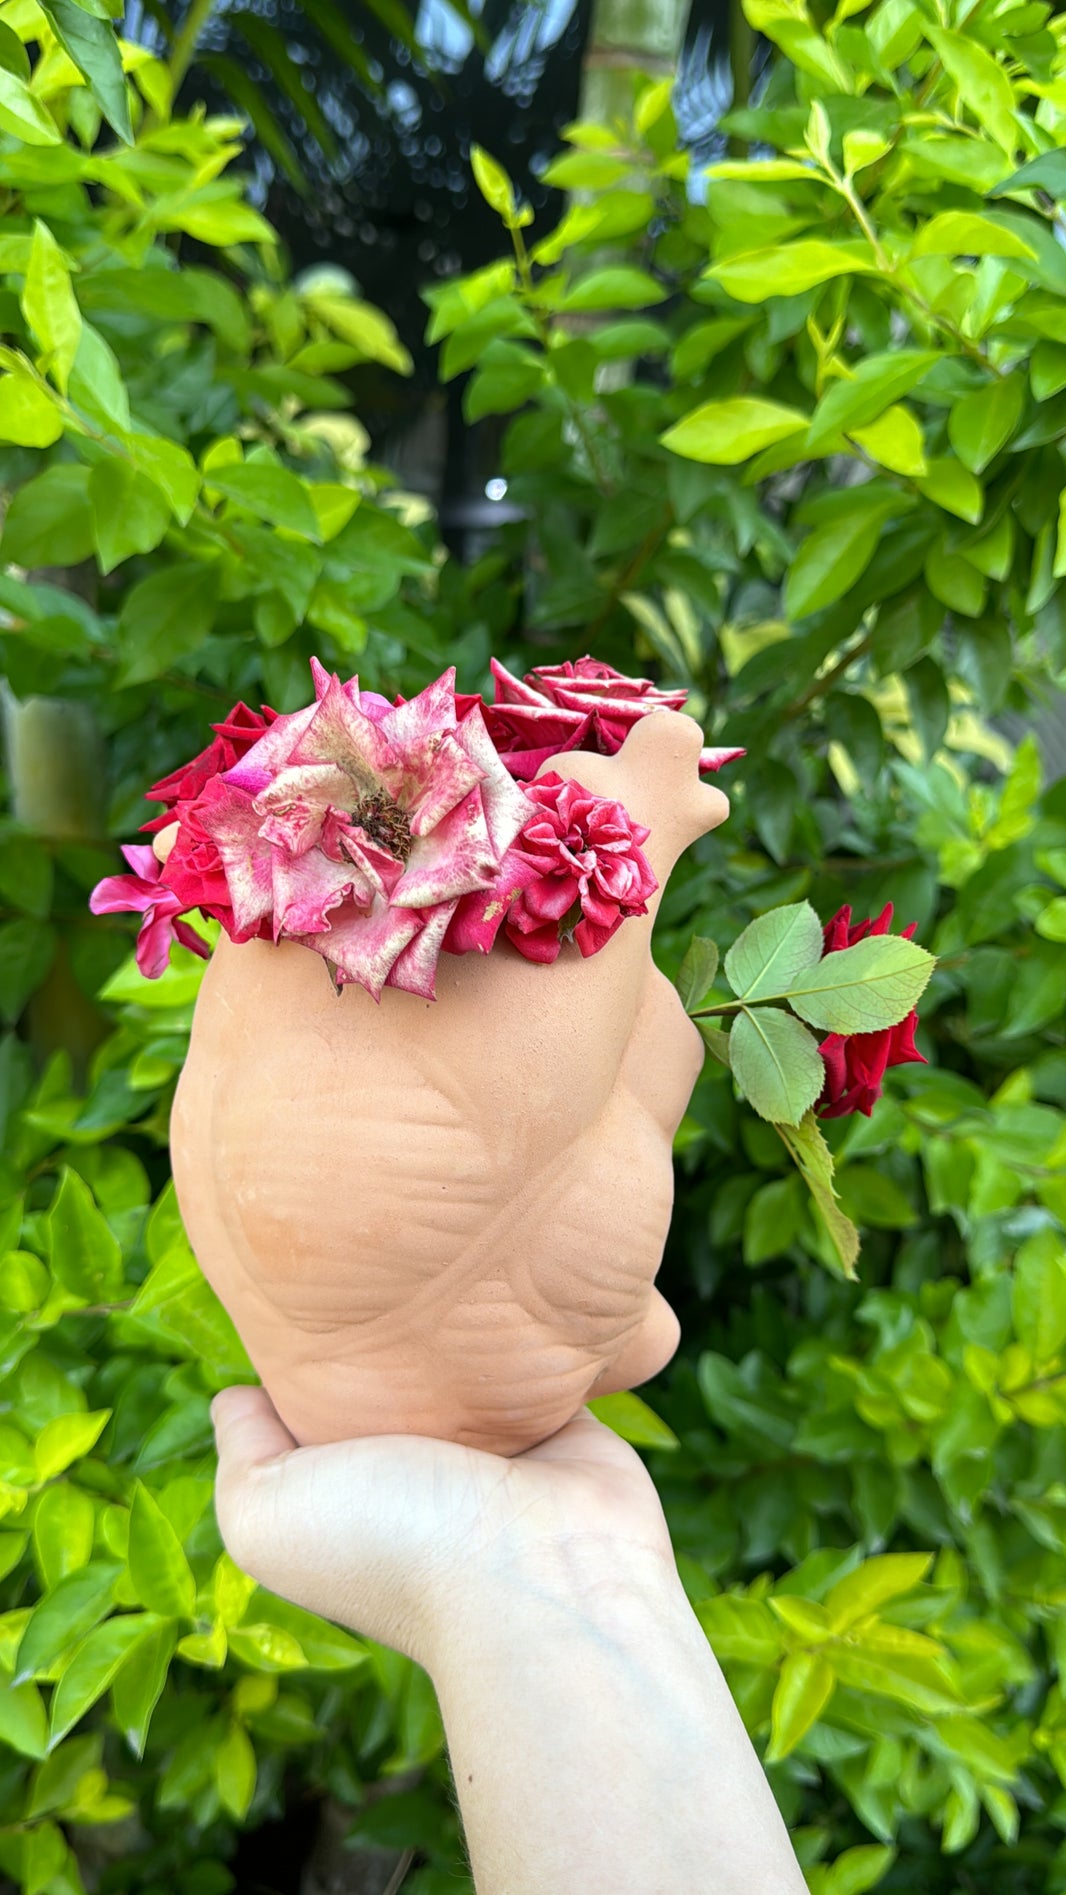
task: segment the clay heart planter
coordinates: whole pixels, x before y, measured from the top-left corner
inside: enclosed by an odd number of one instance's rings
[[[387,988],[379,1006],[357,985],[335,995],[320,957],[295,944],[219,943],[205,975],[171,1125],[173,1168],[180,1207],[194,1248],[286,1425],[302,1444],[376,1433],[420,1433],[511,1456],[555,1433],[589,1397],[637,1385],[659,1372],[677,1348],[678,1321],[654,1285],[672,1209],[671,1142],[702,1064],[701,1043],[676,994],[650,959],[652,916],[627,920],[602,951],[586,960],[567,945],[553,967],[529,963],[501,940],[489,955],[441,956],[435,1003]],[[638,722],[615,757],[573,751],[544,765],[623,805],[652,832],[645,849],[662,889],[681,850],[727,815],[725,796],[698,779],[699,726],[680,712],[657,711]]]

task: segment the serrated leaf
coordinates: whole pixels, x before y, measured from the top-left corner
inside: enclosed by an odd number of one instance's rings
[[[694,937],[682,961],[677,977],[677,989],[686,1011],[691,1011],[708,992],[713,985],[718,966],[719,956],[717,945],[707,938]]]
[[[717,1061],[729,1070],[731,1064],[729,1048],[730,1044],[730,1035],[711,1020],[704,1018],[695,1021],[703,1038],[706,1048]]]
[[[935,965],[933,956],[903,936],[871,936],[851,947],[831,953],[796,977],[785,995],[795,1012],[810,1024],[830,1032],[849,1034],[873,1032],[900,1023],[914,1007],[926,986]]]
[[[814,1112],[810,1110],[796,1126],[778,1124],[776,1129],[797,1166],[822,1218],[846,1277],[854,1279],[860,1248],[859,1232],[838,1204],[835,1186],[833,1158]]]
[[[770,1121],[796,1125],[821,1094],[826,1074],[816,1043],[800,1022],[790,1015],[769,1007],[742,1012],[733,1024],[729,1037],[731,1069],[746,1099],[760,1116]]]
[[[803,902],[767,912],[753,920],[726,953],[724,964],[725,975],[738,998],[749,1001],[779,996],[787,991],[796,974],[821,958],[824,942],[822,925],[809,903]]]

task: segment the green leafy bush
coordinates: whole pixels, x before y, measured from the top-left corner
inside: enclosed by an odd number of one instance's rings
[[[109,834],[131,833],[143,784],[196,748],[214,704],[300,701],[308,654],[408,690],[453,660],[467,689],[482,686],[490,649],[517,668],[585,651],[688,688],[713,740],[745,744],[729,826],[696,846],[664,903],[657,947],[695,1012],[731,999],[694,936],[728,947],[780,905],[874,916],[888,899],[940,962],[923,1006],[925,1065],[898,1071],[872,1117],[826,1123],[840,1213],[808,1158],[803,1174],[711,1057],[678,1138],[678,1207],[661,1283],[683,1318],[684,1344],[650,1401],[613,1397],[602,1411],[649,1451],[688,1589],[766,1760],[816,1894],[994,1886],[1009,1895],[1066,1890],[1066,1714],[1059,1684],[1066,1480],[1066,959],[1066,793],[1044,786],[1032,722],[1061,700],[1066,264],[1056,233],[1066,189],[1062,27],[1043,4],[942,16],[905,0],[848,8],[821,25],[795,0],[751,0],[749,18],[777,47],[761,99],[729,120],[730,156],[702,184],[679,146],[665,83],[640,88],[629,124],[575,126],[549,177],[579,194],[557,231],[534,238],[499,166],[479,156],[477,181],[508,227],[513,255],[429,297],[444,378],[466,373],[467,416],[508,415],[501,468],[525,514],[466,572],[372,466],[337,376],[366,356],[403,369],[392,330],[363,305],[293,290],[261,223],[226,176],[233,126],[168,120],[166,73],[127,48],[137,142],[117,150],[98,137],[98,106],[36,8],[21,0],[3,14],[36,53],[32,81],[0,43],[4,416],[3,662],[10,681],[14,819],[0,836],[0,1000],[13,1030],[3,1044],[3,1565],[0,1864],[24,1890],[224,1888],[236,1835],[310,1792],[341,1804],[359,1837],[416,1847],[415,1892],[464,1886],[434,1696],[420,1671],[262,1594],[222,1556],[211,1514],[210,1393],[250,1372],[235,1335],[195,1270],[166,1184],[165,1123],[200,970],[183,952],[159,984],[138,979],[121,925],[86,924],[84,892],[115,860],[102,841],[94,730],[110,743]],[[859,1280],[849,1282],[833,1226],[842,1213],[863,1229]],[[210,262],[184,263],[175,232],[207,246]]]

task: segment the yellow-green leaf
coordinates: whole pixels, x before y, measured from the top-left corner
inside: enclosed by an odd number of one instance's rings
[[[42,353],[43,366],[54,378],[59,389],[65,394],[81,336],[82,320],[69,273],[58,245],[49,228],[39,218],[35,224],[32,246],[21,298],[22,311]]]
[[[177,1534],[155,1499],[141,1483],[136,1484],[131,1509],[128,1559],[131,1584],[139,1601],[151,1611],[166,1617],[186,1617],[192,1614],[196,1595],[195,1581]]]
[[[734,465],[751,457],[763,449],[806,428],[808,417],[800,410],[778,403],[752,397],[733,397],[721,401],[706,403],[693,411],[661,435],[662,444],[685,458],[710,464]]]
[[[835,1688],[834,1673],[824,1658],[811,1653],[797,1652],[785,1657],[774,1693],[771,1714],[771,1737],[765,1760],[770,1763],[780,1761],[794,1749],[824,1710]]]
[[[9,373],[0,378],[0,440],[22,446],[42,448],[52,445],[63,433],[63,419],[55,398],[27,375]]]
[[[679,1446],[678,1438],[666,1423],[632,1391],[620,1391],[590,1400],[587,1404],[594,1416],[631,1444],[642,1447],[671,1450]]]

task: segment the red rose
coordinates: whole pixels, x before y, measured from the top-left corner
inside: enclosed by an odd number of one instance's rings
[[[682,710],[688,694],[684,689],[665,691],[647,679],[627,677],[601,661],[588,656],[557,665],[538,667],[519,680],[495,659],[490,662],[495,682],[495,702],[484,707],[486,726],[513,777],[528,781],[551,756],[579,748],[607,755],[616,754],[636,721],[656,709]],[[700,753],[700,772],[715,771],[744,754],[743,750],[707,747]]]
[[[917,1010],[912,1010],[901,1023],[872,1032],[851,1035],[831,1034],[819,1045],[826,1072],[824,1088],[815,1108],[821,1118],[842,1117],[858,1111],[869,1117],[882,1092],[884,1076],[888,1068],[908,1063],[927,1063],[914,1044],[914,1035],[918,1022]],[[894,904],[888,903],[877,918],[853,924],[850,904],[842,907],[825,926],[823,957],[852,946],[868,936],[890,934]],[[918,924],[911,924],[901,932],[904,939],[911,939]]]
[[[199,822],[196,804],[212,781],[234,766],[256,743],[277,715],[267,707],[258,713],[239,701],[220,724],[213,726],[214,740],[197,756],[145,791],[146,799],[164,803],[164,811],[141,826],[143,831],[154,832],[179,823],[177,838],[161,872],[163,884],[174,893],[177,913],[198,909],[222,925],[231,938],[243,940],[250,937],[236,930],[226,878],[215,843]]]
[[[145,792],[146,799],[163,802],[165,811],[141,826],[143,830],[151,832],[168,826],[175,818],[170,812],[180,805],[194,802],[211,778],[228,770],[257,742],[266,728],[276,718],[276,713],[265,707],[262,712],[256,712],[239,701],[220,724],[212,727],[215,733],[212,743],[194,759],[176,769]]]
[[[595,796],[580,785],[551,773],[526,786],[526,796],[539,806],[539,813],[526,823],[514,847],[537,874],[512,900],[503,925],[508,939],[526,958],[548,964],[558,957],[563,936],[570,932],[583,957],[601,950],[626,917],[646,914],[646,902],[659,885],[640,847],[650,831],[632,820],[620,803]]]

